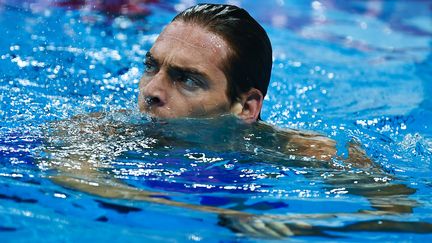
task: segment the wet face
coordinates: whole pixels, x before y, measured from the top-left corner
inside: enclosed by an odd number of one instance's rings
[[[146,56],[145,64],[145,72],[139,83],[139,110],[155,117],[167,118],[186,117],[207,117],[230,112],[231,104],[227,95],[227,78],[222,70],[224,64],[228,58],[229,47],[221,37],[206,30],[202,27],[194,24],[175,21],[167,26]]]

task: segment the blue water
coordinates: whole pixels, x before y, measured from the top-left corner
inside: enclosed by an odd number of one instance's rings
[[[169,200],[236,210],[261,215],[286,216],[284,220],[289,221],[297,217],[333,236],[293,236],[292,241],[415,241],[432,239],[432,233],[423,233],[365,229],[349,231],[345,226],[370,221],[386,221],[411,222],[414,228],[421,228],[413,222],[432,223],[432,83],[432,6],[430,1],[278,1],[234,1],[249,11],[267,30],[274,48],[274,63],[271,83],[262,114],[263,120],[280,128],[316,131],[334,139],[340,156],[346,156],[348,142],[357,141],[382,172],[348,167],[338,171],[322,162],[292,160],[289,156],[278,152],[277,143],[271,142],[272,134],[259,129],[252,130],[254,136],[244,137],[235,133],[243,126],[228,118],[221,121],[186,121],[154,125],[136,112],[137,84],[143,69],[143,58],[160,31],[178,11],[190,5],[190,1],[163,1],[141,5],[145,10],[141,16],[107,14],[102,8],[53,6],[53,1],[6,1],[0,1],[0,145],[0,238],[2,242],[41,241],[66,242],[104,240],[129,242],[158,241],[178,242],[189,241],[224,242],[236,241],[259,242],[264,240],[233,232],[227,227],[219,226],[218,214],[136,200],[110,199],[63,187],[48,178],[57,174],[55,161],[70,166],[64,159],[71,154],[103,162],[99,169],[106,175],[144,190],[163,193]],[[375,210],[368,199],[375,193],[385,206],[404,205],[401,214],[387,216],[349,215],[360,210]],[[110,135],[102,134],[82,135],[80,121],[104,128],[112,126],[115,132]],[[75,116],[100,111],[109,114],[103,119],[82,118],[72,123],[69,119]],[[305,219],[304,215],[335,213],[337,218]],[[117,114],[120,109],[130,110],[132,114]],[[169,142],[156,147],[162,136]],[[65,134],[55,135],[55,129],[65,129]],[[258,145],[261,140],[276,148]]]

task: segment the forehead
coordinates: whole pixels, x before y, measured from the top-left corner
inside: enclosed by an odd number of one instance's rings
[[[174,59],[184,65],[192,65],[203,66],[211,64],[221,68],[224,61],[228,58],[228,54],[230,50],[225,40],[218,35],[205,29],[205,28],[197,24],[191,23],[187,23],[180,21],[174,21],[167,26],[157,39],[151,50],[153,55],[161,54],[164,55],[169,54]]]

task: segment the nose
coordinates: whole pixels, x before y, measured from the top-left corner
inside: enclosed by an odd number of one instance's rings
[[[144,96],[144,101],[147,106],[159,106],[163,103],[162,102],[159,97],[155,96],[146,96],[145,98]]]
[[[142,79],[148,79],[147,83],[144,84],[142,93],[143,97],[142,96],[145,106],[148,108],[162,106],[166,103],[167,87],[163,74],[156,74],[155,76],[151,77],[145,77]]]

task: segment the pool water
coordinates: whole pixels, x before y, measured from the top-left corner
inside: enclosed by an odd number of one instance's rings
[[[430,1],[344,1],[340,0],[312,1],[232,1],[248,10],[267,30],[273,45],[274,59],[272,78],[262,115],[264,121],[282,129],[297,129],[317,132],[334,139],[341,159],[347,156],[347,143],[356,141],[374,162],[373,168],[358,168],[340,160],[322,162],[281,153],[276,132],[256,126],[247,126],[230,117],[154,122],[137,112],[138,81],[143,71],[144,57],[159,33],[177,12],[198,1],[149,1],[133,11],[120,13],[100,6],[80,5],[78,1],[22,1],[0,0],[0,104],[0,238],[2,242],[41,241],[47,242],[104,241],[144,242],[149,241],[177,242],[192,241],[218,242],[271,240],[234,232],[219,214],[199,210],[200,205],[260,215],[292,225],[309,224],[314,229],[292,237],[292,241],[415,241],[432,239],[432,82],[432,6]],[[103,180],[108,178],[158,195],[152,198],[178,202],[197,207],[180,207],[146,200],[105,197],[68,187],[51,179],[60,174],[75,177],[82,171],[82,179],[93,176]],[[376,211],[383,208],[396,208],[397,214],[386,215],[358,214],[363,210]],[[91,172],[87,172],[81,161],[89,162]],[[87,116],[101,111],[102,116]]]

